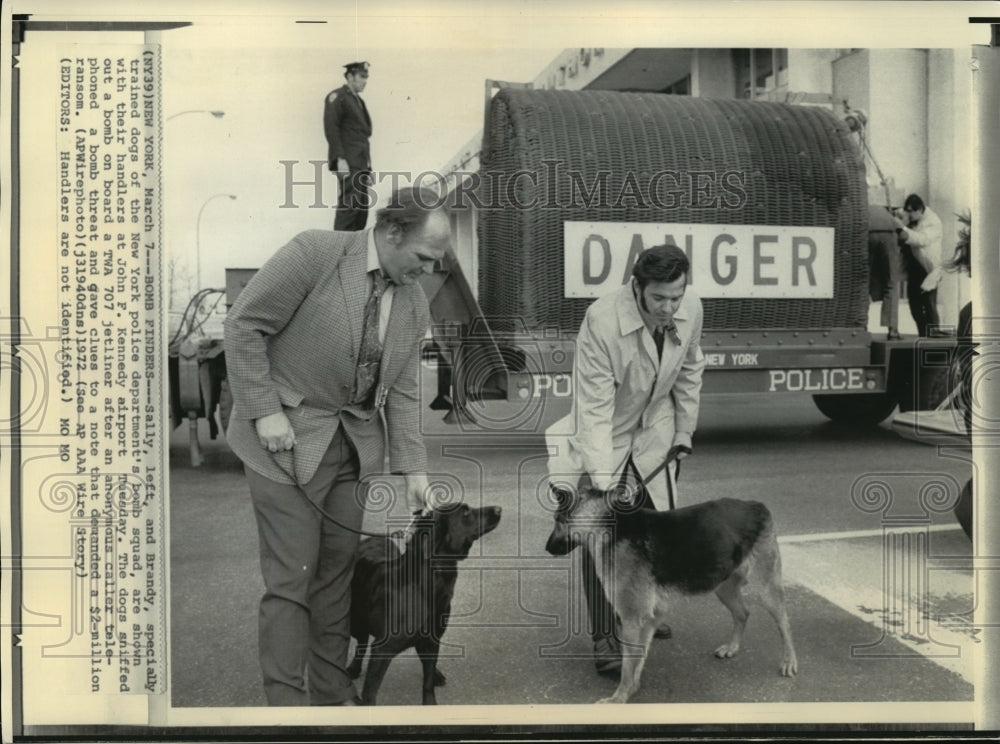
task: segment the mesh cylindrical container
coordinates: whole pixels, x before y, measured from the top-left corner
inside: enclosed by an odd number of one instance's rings
[[[481,157],[478,234],[480,306],[498,331],[510,327],[577,329],[591,300],[564,298],[563,225],[565,221],[802,226],[835,228],[833,299],[704,298],[705,329],[866,328],[868,307],[867,196],[863,162],[846,126],[825,108],[641,93],[504,89],[490,103]],[[718,208],[705,208],[712,198],[672,198],[661,192],[657,199],[642,190],[666,170],[683,179],[719,180],[725,173],[741,180],[744,199],[723,193]],[[658,188],[671,187],[676,177],[658,180]]]

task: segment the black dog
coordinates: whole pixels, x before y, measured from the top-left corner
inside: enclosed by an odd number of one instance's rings
[[[364,705],[375,705],[377,693],[392,659],[407,648],[415,647],[423,666],[423,705],[436,705],[435,686],[444,684],[444,677],[436,668],[440,644],[448,623],[457,575],[457,563],[467,556],[475,540],[494,529],[501,519],[500,507],[473,508],[464,505],[436,510],[416,521],[404,554],[387,537],[362,540],[352,581],[351,634],[357,641],[357,650],[348,671],[353,678],[360,676],[363,659],[370,648],[370,656],[361,698]]]

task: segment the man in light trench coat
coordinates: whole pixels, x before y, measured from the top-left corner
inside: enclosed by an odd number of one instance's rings
[[[660,509],[675,508],[677,462],[691,449],[697,420],[705,359],[699,344],[704,320],[701,300],[687,285],[691,268],[684,251],[672,245],[648,248],[637,258],[630,281],[617,290],[596,300],[588,309],[577,338],[574,367],[575,394],[572,413],[546,431],[550,455],[548,470],[550,487],[575,489],[589,484],[606,491],[630,474],[642,480],[654,472],[674,446],[682,447],[677,460],[659,473],[636,495],[645,505]],[[595,665],[600,674],[616,674],[621,668],[621,652],[614,612],[603,592],[588,550],[581,550],[583,580],[594,646]],[[670,637],[669,627],[657,632],[658,637]]]

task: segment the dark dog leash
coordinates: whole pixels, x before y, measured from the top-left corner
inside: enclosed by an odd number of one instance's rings
[[[372,532],[359,528],[355,529],[344,524],[320,506],[312,501],[301,489],[297,489],[308,504],[320,514],[321,518],[349,532],[354,532],[362,536],[379,538],[400,539],[406,538],[411,532],[418,519],[427,515],[429,510],[423,510],[414,512],[405,528],[395,530],[391,532]],[[296,477],[293,468],[291,473],[282,468],[294,481]],[[292,449],[293,464],[295,454]]]
[[[680,453],[692,454],[692,449],[685,445],[674,445],[669,450],[664,460],[651,472],[644,479],[640,479],[641,486],[645,487],[662,471],[672,462],[676,461]],[[621,468],[623,478],[626,469],[632,457],[632,453],[630,450],[614,472]],[[679,477],[680,462],[679,460],[674,477]],[[636,473],[637,479],[639,475],[633,461],[632,466]]]
[[[322,518],[348,531],[356,532],[362,536],[395,539],[405,539],[411,532],[418,519],[427,515],[427,510],[419,511],[413,513],[409,522],[405,528],[386,533],[366,531],[360,528],[356,529],[346,526],[309,498],[300,490],[301,494],[308,504],[318,512]],[[679,478],[680,470],[680,463],[677,456],[682,453],[691,454],[693,450],[685,445],[673,445],[664,460],[644,478],[640,480],[640,484],[643,489],[662,471],[672,462],[677,461],[677,466],[675,470],[675,478]],[[625,476],[625,469],[631,457],[631,451],[622,463],[622,480]],[[674,500],[673,489],[668,477],[669,495],[672,509]]]
[[[644,489],[649,482],[672,462],[676,462],[673,478],[667,477],[668,495],[669,508],[672,509],[676,508],[676,496],[674,490],[674,485],[680,474],[680,463],[679,455],[682,453],[691,454],[692,449],[685,445],[674,445],[669,451],[663,462],[642,481],[642,485]]]
[[[419,518],[426,517],[429,512],[426,510],[414,512],[405,528],[395,530],[391,532],[373,532],[358,528],[356,529],[345,525],[334,517],[320,506],[308,498],[300,489],[299,491],[305,499],[320,515],[324,519],[350,532],[354,532],[362,536],[369,537],[395,539],[405,539],[412,531]]]
[[[320,506],[312,501],[301,489],[297,489],[308,504],[319,513],[322,518],[349,532],[354,532],[362,536],[369,537],[395,539],[405,539],[412,531],[418,519],[427,515],[427,510],[418,511],[413,513],[409,522],[405,528],[395,530],[391,532],[373,532],[358,528],[348,527]]]
[[[666,457],[662,463],[649,474],[646,478],[641,481],[643,487],[647,486],[652,480],[657,475],[663,470],[672,462],[677,461],[677,465],[675,469],[675,479],[679,478],[680,470],[680,462],[677,457],[682,453],[691,454],[693,449],[685,445],[674,445],[668,452]]]
[[[691,454],[693,449],[685,445],[673,445],[662,462],[644,478],[640,477],[632,457],[631,450],[626,456],[621,465],[622,471],[617,488],[626,488],[626,482],[628,467],[630,463],[632,468],[639,483],[638,492],[645,489],[652,480],[672,462],[677,462],[674,479],[667,478],[668,489],[669,509],[675,508],[675,500],[673,481],[680,477],[680,462],[677,457],[682,453]]]

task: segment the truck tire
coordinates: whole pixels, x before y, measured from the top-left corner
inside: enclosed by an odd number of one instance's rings
[[[885,420],[896,409],[896,399],[890,392],[870,393],[827,395],[814,395],[813,400],[820,412],[836,423],[875,426]]]
[[[459,346],[452,370],[452,402],[456,405],[464,406],[471,402],[481,402],[487,400],[503,400],[506,396],[504,372],[507,367],[517,355],[517,350],[506,346],[493,349],[481,343],[467,342]]]

